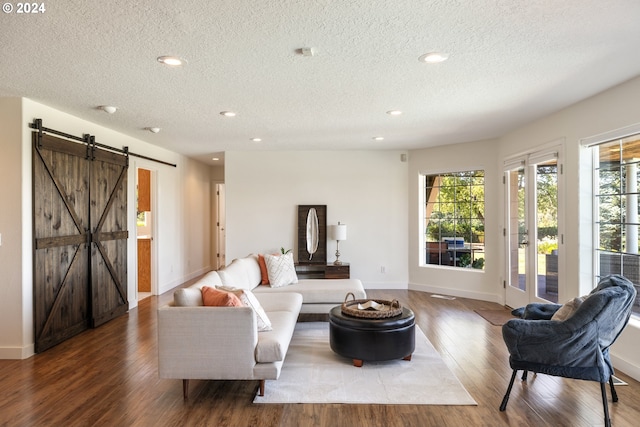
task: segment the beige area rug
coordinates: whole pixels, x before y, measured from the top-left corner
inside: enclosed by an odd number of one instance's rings
[[[511,314],[511,310],[507,309],[493,309],[491,310],[473,310],[478,314],[486,320],[493,325],[500,326],[504,324],[509,320],[517,318]]]
[[[329,322],[298,322],[279,379],[266,382],[265,397],[256,396],[253,403],[334,403],[357,404],[401,404],[424,405],[473,405],[477,404],[448,367],[420,329],[416,326],[416,347],[411,361],[397,360],[382,362],[365,362],[362,368],[353,367],[352,360],[333,354],[329,344]]]

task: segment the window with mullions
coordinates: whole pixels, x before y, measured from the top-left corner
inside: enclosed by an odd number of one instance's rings
[[[480,269],[484,269],[484,170],[458,172],[426,175],[421,175],[422,207],[424,255],[422,264],[441,265]]]
[[[597,214],[596,221],[596,243],[595,247],[598,263],[596,274],[598,279],[609,274],[620,274],[631,280],[640,293],[639,215],[640,149],[640,134],[625,138],[604,143],[593,147],[596,154],[595,170],[596,186],[595,202]],[[637,297],[633,309],[634,314],[640,314],[640,301]]]

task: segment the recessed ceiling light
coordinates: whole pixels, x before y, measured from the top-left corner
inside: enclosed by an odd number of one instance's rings
[[[113,114],[116,112],[117,108],[118,107],[112,106],[100,106],[98,108],[109,114]]]
[[[449,55],[445,53],[439,52],[431,52],[423,55],[418,58],[420,62],[431,63],[437,63],[442,62],[448,59]]]
[[[402,111],[398,110],[391,110],[386,112],[387,114],[393,116],[397,116],[402,114]]]
[[[256,142],[260,142],[263,140],[260,138],[254,137],[256,138],[251,138],[251,141]]]
[[[384,137],[380,136],[376,136],[372,138],[372,139],[376,141],[380,141],[384,140]]]
[[[232,111],[223,111],[219,114],[222,115],[226,117],[235,117],[236,115],[236,113]]]
[[[219,161],[219,158],[215,157],[213,157],[212,160],[215,161]]]
[[[172,56],[161,56],[157,58],[157,61],[166,65],[171,66],[179,66],[183,65],[186,61],[178,57]]]

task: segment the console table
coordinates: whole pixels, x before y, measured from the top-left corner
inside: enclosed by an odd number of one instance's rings
[[[296,264],[296,273],[299,279],[346,279],[350,278],[350,267],[348,263],[344,263],[340,265],[335,265],[332,263],[328,263],[324,264]]]

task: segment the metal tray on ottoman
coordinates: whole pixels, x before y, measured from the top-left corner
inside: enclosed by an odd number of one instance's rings
[[[330,334],[330,348],[339,355],[353,359],[354,366],[361,367],[364,361],[381,361],[397,359],[411,360],[411,356],[415,348],[415,314],[409,309],[403,306],[401,314],[394,317],[377,319],[353,317],[343,313],[341,306],[336,306],[329,312]]]

